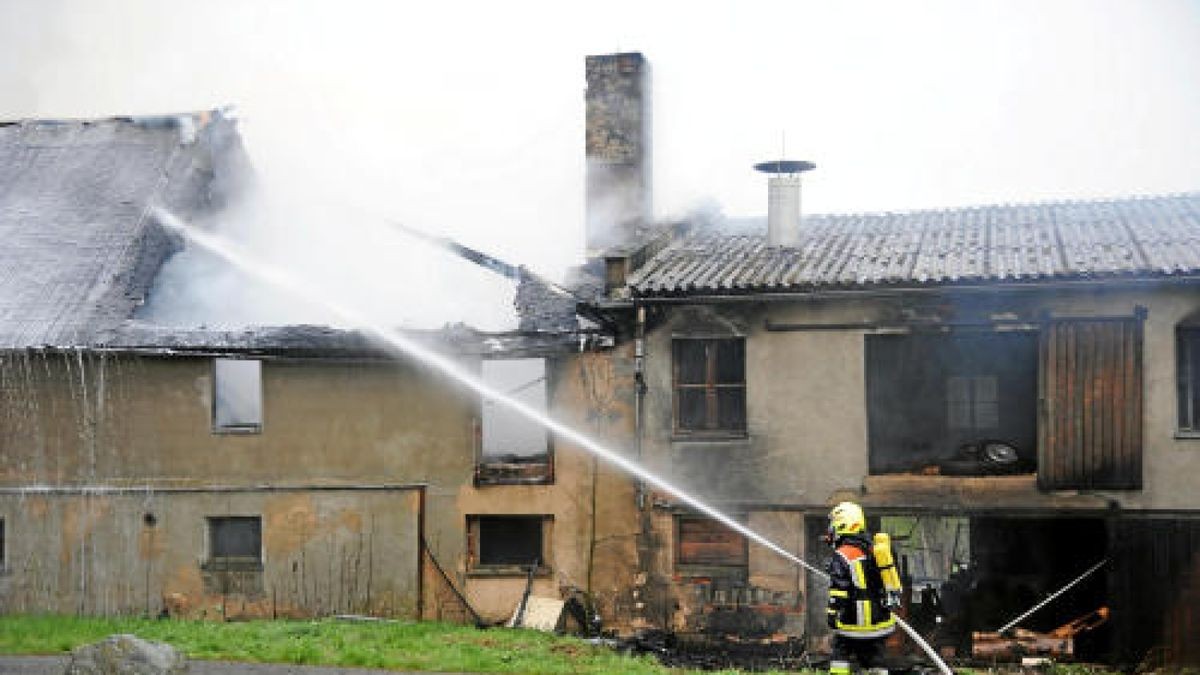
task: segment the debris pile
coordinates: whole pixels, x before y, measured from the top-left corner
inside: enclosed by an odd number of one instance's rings
[[[792,671],[815,667],[821,663],[822,659],[810,656],[805,647],[803,637],[789,637],[781,641],[751,642],[709,638],[693,640],[679,634],[662,631],[647,631],[622,640],[618,640],[614,646],[621,651],[632,654],[652,654],[666,667],[712,670],[735,668],[740,670],[757,671],[777,670]]]

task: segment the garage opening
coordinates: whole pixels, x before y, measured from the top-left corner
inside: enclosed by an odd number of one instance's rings
[[[875,518],[869,514],[869,530],[889,533],[904,585],[904,604],[910,624],[940,650],[964,657],[972,655],[972,633],[995,632],[1071,582],[1110,554],[1110,541],[1106,519],[1097,517],[1016,517],[897,513]],[[1115,567],[1105,565],[1017,624],[1017,629],[1047,633],[1107,606],[1113,619],[1074,636],[1074,661],[1112,662],[1119,604],[1110,592]],[[823,515],[808,518],[809,541],[816,551],[830,551],[819,539],[827,521]],[[809,597],[823,600],[827,591],[815,574],[809,577]],[[824,606],[818,601],[809,612],[810,627],[817,619]]]
[[[910,473],[957,475],[992,475],[1036,472],[1037,465],[1037,334],[1033,332],[966,332],[866,335],[866,374],[869,432],[869,467],[871,474]]]

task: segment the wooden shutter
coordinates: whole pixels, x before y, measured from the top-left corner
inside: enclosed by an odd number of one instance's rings
[[[1142,410],[1143,388],[1142,357],[1142,328],[1144,313],[1131,317],[1050,320],[1041,334],[1039,386],[1041,417],[1039,427],[1038,482],[1041,489],[1142,489]]]

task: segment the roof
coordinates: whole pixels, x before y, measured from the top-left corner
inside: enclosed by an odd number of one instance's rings
[[[28,120],[0,123],[0,249],[0,347],[89,344],[97,333],[128,319],[142,300],[165,257],[175,249],[171,239],[146,217],[149,205],[155,201],[181,213],[196,214],[214,208],[239,182],[233,175],[242,155],[233,120],[216,111],[159,117],[121,117],[91,120]]]
[[[91,347],[110,351],[159,354],[208,356],[217,354],[294,357],[397,359],[400,353],[369,331],[313,325],[261,326],[229,330],[206,328],[183,328],[167,327],[136,321],[128,321],[98,337]],[[405,338],[448,353],[487,358],[510,358],[554,355],[581,349],[578,335],[509,331],[494,333],[479,331],[462,324],[448,324],[439,329],[397,329]]]
[[[722,234],[700,230],[678,237],[629,276],[629,289],[636,297],[675,296],[904,287],[950,286],[983,283],[1017,284],[1035,281],[1175,277],[1200,273],[1200,192],[1173,195],[1089,201],[1071,201],[890,213],[805,216],[800,240],[795,247],[770,246],[763,234]]]

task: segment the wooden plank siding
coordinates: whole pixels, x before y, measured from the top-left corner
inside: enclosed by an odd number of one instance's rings
[[[1145,669],[1173,672],[1184,667],[1200,667],[1200,573],[1200,518],[1166,514],[1153,517],[1117,517],[1111,523],[1108,581],[1109,599],[1112,612],[1112,663],[1126,669],[1141,666]]]
[[[1049,320],[1041,334],[1039,378],[1040,414],[1038,460],[1038,485],[1043,490],[1072,489],[1142,489],[1142,362],[1143,316],[1139,316]]]

